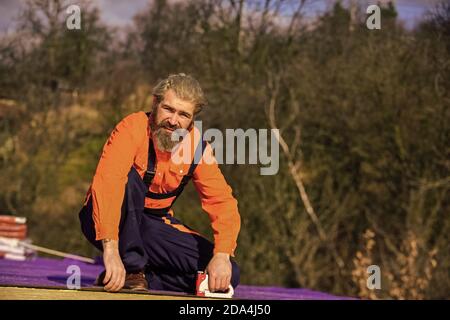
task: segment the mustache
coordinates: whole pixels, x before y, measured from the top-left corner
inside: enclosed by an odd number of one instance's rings
[[[174,130],[182,128],[178,125],[172,125],[168,122],[170,121],[165,121],[161,122],[161,123],[157,125],[157,129],[165,128],[167,129]]]

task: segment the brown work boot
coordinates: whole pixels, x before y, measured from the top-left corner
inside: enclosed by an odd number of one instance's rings
[[[129,273],[126,274],[125,283],[123,288],[135,291],[146,291],[148,288],[148,283],[146,279],[145,280],[145,276],[144,272],[140,271],[141,272]],[[97,278],[94,283],[95,286],[104,286],[103,282],[106,274],[105,270],[101,272]]]
[[[127,289],[135,291],[144,291],[148,290],[148,283],[145,277],[145,273],[141,271],[133,273],[127,273],[126,276],[125,280],[124,289]]]

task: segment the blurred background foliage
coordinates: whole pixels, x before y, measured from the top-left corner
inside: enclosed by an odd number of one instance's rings
[[[248,284],[305,287],[337,294],[373,298],[449,298],[450,286],[449,236],[450,232],[449,198],[450,4],[442,2],[410,31],[398,21],[395,5],[382,6],[382,30],[367,30],[365,8],[349,7],[336,0],[315,22],[306,19],[303,11],[309,1],[243,1],[195,0],[179,2],[156,0],[150,2],[147,9],[136,16],[132,27],[124,30],[114,29],[100,22],[98,8],[83,1],[81,30],[68,30],[65,26],[67,1],[31,0],[20,15],[18,32],[1,37],[0,44],[0,208],[2,214],[26,216],[29,220],[30,236],[39,245],[90,256],[99,255],[81,235],[77,216],[92,178],[104,143],[117,122],[129,113],[150,108],[152,85],[170,73],[185,72],[197,77],[207,94],[210,105],[200,116],[205,128],[270,128],[270,109],[288,149],[280,152],[280,171],[274,176],[261,176],[256,165],[221,165],[222,170],[238,199],[242,222],[236,257],[242,269],[242,282]],[[211,238],[207,215],[202,213],[195,190],[191,185],[177,202],[174,212],[186,223]],[[366,288],[367,267],[373,263],[381,267],[383,289],[371,291]],[[301,195],[298,182],[303,185],[317,222],[313,219]]]

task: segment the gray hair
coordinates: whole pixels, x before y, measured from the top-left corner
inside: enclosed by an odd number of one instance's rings
[[[194,115],[199,113],[207,104],[207,101],[203,91],[199,83],[196,79],[189,75],[182,73],[168,75],[166,79],[160,81],[153,89],[152,93],[156,100],[156,104],[154,107],[161,102],[163,98],[166,91],[170,89],[174,90],[175,93],[178,98],[188,101],[194,104]]]

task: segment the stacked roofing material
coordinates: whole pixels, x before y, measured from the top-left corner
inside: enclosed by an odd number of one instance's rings
[[[5,259],[23,261],[35,257],[36,253],[35,251],[24,246],[24,244],[31,244],[31,240],[27,236],[27,231],[26,218],[6,215],[0,215],[0,259]]]

